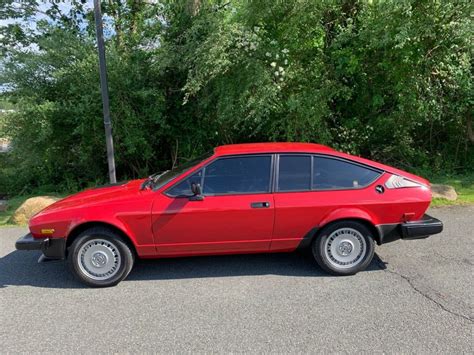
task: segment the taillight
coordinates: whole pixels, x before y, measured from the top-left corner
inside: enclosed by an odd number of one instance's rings
[[[396,175],[392,175],[385,183],[385,186],[389,189],[405,188],[412,187],[423,187],[427,188],[427,186],[423,184],[410,180],[401,176]]]

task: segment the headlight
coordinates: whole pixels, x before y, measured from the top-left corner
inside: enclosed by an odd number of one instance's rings
[[[385,182],[385,186],[389,189],[403,188],[412,187],[426,187],[424,184],[418,183],[398,175],[393,175]]]

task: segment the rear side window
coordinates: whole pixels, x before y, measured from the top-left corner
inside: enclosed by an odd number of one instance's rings
[[[243,156],[241,157],[223,158],[217,160],[206,167],[204,172],[203,193],[209,195],[240,193],[265,193],[270,191],[271,156]]]
[[[352,163],[336,159],[315,156],[313,163],[313,175],[312,188],[316,190],[341,189],[348,189],[364,187],[370,184],[380,176],[381,172]]]
[[[278,191],[306,191],[311,189],[311,156],[295,155],[280,155],[279,160],[278,187]]]

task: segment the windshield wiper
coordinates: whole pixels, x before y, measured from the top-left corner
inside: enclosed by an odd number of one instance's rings
[[[152,185],[156,184],[160,177],[161,177],[165,174],[171,170],[165,170],[165,171],[154,174],[149,176],[142,184],[140,188],[140,190],[143,190],[149,186]]]

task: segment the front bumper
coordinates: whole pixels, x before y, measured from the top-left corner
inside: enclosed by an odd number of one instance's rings
[[[385,244],[399,239],[408,240],[423,239],[435,234],[441,233],[443,229],[443,223],[439,220],[426,214],[425,214],[421,220],[415,221],[411,221],[398,224],[385,224],[376,226],[379,233],[379,237],[378,244]]]
[[[27,234],[16,241],[15,246],[17,250],[41,250],[45,257],[53,259],[65,259],[66,238],[34,238],[31,234]]]

